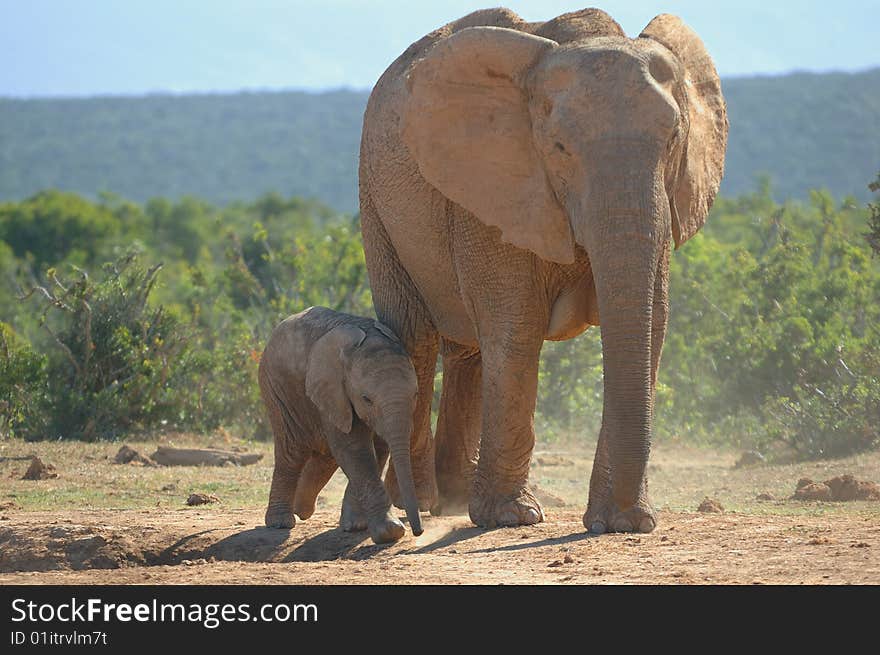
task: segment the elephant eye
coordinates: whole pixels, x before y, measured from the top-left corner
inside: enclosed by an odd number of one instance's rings
[[[363,401],[370,405],[374,404],[373,403],[372,399],[370,398],[366,395],[363,395],[361,396]]]

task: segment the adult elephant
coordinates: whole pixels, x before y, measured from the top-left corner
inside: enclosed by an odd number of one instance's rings
[[[365,115],[360,158],[360,206],[366,260],[378,318],[400,336],[412,357],[420,383],[412,444],[416,484],[422,509],[446,510],[467,500],[471,519],[479,526],[534,524],[544,516],[528,485],[539,357],[543,341],[573,338],[591,325],[601,326],[604,368],[604,412],[583,524],[592,531],[651,531],[657,521],[648,497],[646,477],[657,369],[667,323],[667,290],[670,241],[680,246],[702,227],[722,177],[728,124],[717,71],[699,38],[677,16],[658,15],[635,40],[628,38],[612,18],[596,9],[570,13],[544,23],[527,23],[507,9],[481,10],[436,30],[410,46],[385,72],[372,92]],[[442,352],[444,377],[436,440],[431,439],[430,408],[438,348]],[[395,490],[393,469],[385,479],[390,492]]]

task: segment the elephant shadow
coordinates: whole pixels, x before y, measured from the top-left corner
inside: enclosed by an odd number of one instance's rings
[[[211,535],[220,530],[212,529],[200,531],[183,537],[161,551],[156,558],[159,564],[177,564],[185,560],[204,559],[212,558],[223,561],[266,562],[277,561],[287,549],[292,530],[276,530],[263,527],[256,527],[229,535],[217,541],[211,541]]]
[[[341,528],[336,527],[302,540],[282,561],[287,562],[312,562],[329,561],[342,559],[349,560],[366,560],[389,548],[395,544],[385,544],[379,545],[373,544],[369,537],[369,533],[365,531],[353,532],[345,532]]]
[[[260,526],[228,535],[216,541],[211,540],[212,534],[220,530],[210,529],[184,536],[151,558],[153,564],[179,564],[187,560],[212,559],[223,561],[288,563],[293,562],[316,562],[340,560],[367,560],[391,548],[401,555],[430,553],[476,538],[486,533],[487,529],[476,527],[457,527],[429,543],[411,548],[405,547],[405,542],[377,545],[370,540],[368,532],[346,532],[337,526],[309,536],[302,534],[298,536],[296,529],[282,530]],[[472,553],[520,550],[545,546],[558,545],[595,538],[588,533],[577,533],[571,535],[466,551]]]
[[[472,553],[485,553],[524,550],[549,546],[565,545],[569,543],[593,539],[600,536],[584,532],[579,532],[564,536],[525,541],[519,543],[466,550],[461,552]],[[454,529],[437,540],[416,549],[407,551],[407,554],[425,554],[449,547],[483,535],[494,530],[478,527],[460,527]]]
[[[600,537],[600,535],[587,532],[577,532],[571,534],[559,537],[546,538],[535,541],[525,541],[518,543],[479,549],[468,551],[472,553],[509,552],[549,546],[556,546],[563,545],[575,542],[592,540]]]

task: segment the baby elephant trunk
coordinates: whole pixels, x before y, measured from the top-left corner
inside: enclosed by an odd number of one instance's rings
[[[419,512],[419,505],[416,493],[411,464],[410,440],[412,429],[412,421],[408,410],[404,413],[407,419],[392,421],[392,427],[383,434],[384,438],[388,444],[398,483],[401,497],[413,534],[417,536],[423,533]]]

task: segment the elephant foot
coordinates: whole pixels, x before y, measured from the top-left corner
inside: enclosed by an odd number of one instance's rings
[[[368,526],[369,531],[372,541],[376,544],[381,544],[390,543],[399,540],[405,533],[405,527],[402,522],[389,513],[381,521],[371,522]]]
[[[295,525],[296,521],[291,506],[286,505],[270,505],[267,510],[265,516],[265,525],[270,528],[287,529],[292,529]]]
[[[316,499],[301,500],[298,497],[294,505],[294,514],[303,520],[310,518],[314,514],[316,507]]]
[[[347,498],[344,498],[343,501],[339,524],[342,530],[348,532],[356,532],[368,529],[368,521],[362,510]]]
[[[600,502],[589,502],[583,518],[583,524],[588,531],[594,534],[600,534],[613,532],[626,533],[638,532],[643,533],[649,533],[653,531],[657,524],[656,512],[647,500],[641,500],[635,505],[624,511],[620,510],[610,497]]]
[[[478,526],[486,528],[507,527],[536,524],[544,520],[544,515],[541,507],[537,500],[528,488],[523,488],[513,496],[478,495],[470,501],[469,512],[471,520]]]
[[[340,519],[340,528],[346,532],[357,532],[368,530],[372,540],[377,544],[391,543],[400,539],[405,533],[405,527],[401,521],[396,518],[389,512],[384,516],[371,522],[361,510],[344,502]]]

